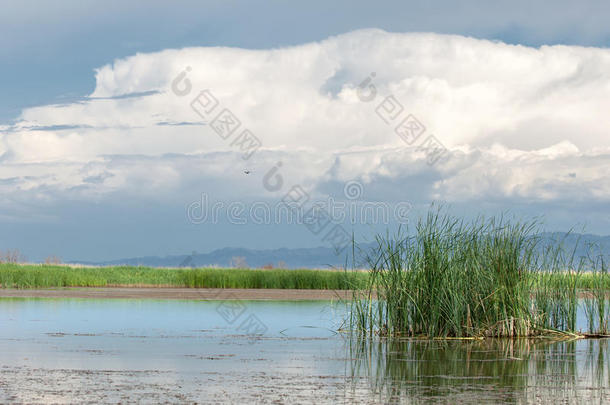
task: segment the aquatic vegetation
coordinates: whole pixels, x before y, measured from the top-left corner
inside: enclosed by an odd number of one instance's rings
[[[602,256],[596,257],[596,266],[599,270],[594,273],[595,275],[589,285],[584,301],[584,307],[590,332],[602,334],[610,334],[610,299],[608,299],[608,289],[603,280],[609,278],[610,274],[608,270],[606,262]]]
[[[564,252],[560,241],[546,246],[541,245],[536,221],[523,223],[502,218],[480,218],[472,222],[467,222],[438,210],[431,211],[417,223],[414,234],[402,233],[377,237],[377,245],[369,255],[371,274],[366,287],[355,292],[351,304],[350,329],[361,335],[461,338],[466,337],[516,337],[546,335],[574,335],[581,282],[591,289],[591,316],[599,319],[599,324],[589,323],[590,332],[601,333],[608,324],[607,270],[584,274],[584,269],[597,264]]]

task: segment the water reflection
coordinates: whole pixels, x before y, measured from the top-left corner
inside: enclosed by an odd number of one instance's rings
[[[546,402],[570,400],[595,400],[605,404],[610,398],[610,348],[607,340],[586,340],[558,341],[523,339],[487,339],[474,341],[368,340],[350,341],[349,351],[351,355],[350,372],[353,390],[364,379],[368,381],[371,391],[383,402],[423,402],[440,400],[444,402],[493,400],[505,403],[515,403]]]

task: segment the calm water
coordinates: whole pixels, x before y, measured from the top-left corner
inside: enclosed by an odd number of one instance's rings
[[[322,302],[213,302],[205,301],[0,299],[0,402],[157,402],[304,403],[465,403],[610,403],[610,343],[606,340],[581,340],[568,342],[487,340],[479,342],[407,341],[390,343],[379,341],[357,342],[335,333],[344,314],[343,308]]]

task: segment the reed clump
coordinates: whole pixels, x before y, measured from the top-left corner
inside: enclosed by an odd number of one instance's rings
[[[431,211],[418,222],[413,233],[403,232],[391,237],[387,235],[377,237],[377,245],[369,255],[371,274],[367,287],[356,291],[351,304],[350,328],[361,335],[402,336],[437,338],[501,337],[518,337],[548,335],[574,335],[578,302],[578,288],[584,262],[563,252],[560,242],[542,247],[538,225],[535,221],[525,223],[498,218],[480,218],[472,222],[465,222],[438,209]],[[608,301],[600,284],[595,297],[597,307],[607,305]],[[605,307],[596,311],[593,317],[599,318],[599,310],[607,317]],[[602,284],[606,278],[598,277]]]

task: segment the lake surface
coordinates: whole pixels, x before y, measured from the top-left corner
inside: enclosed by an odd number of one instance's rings
[[[335,332],[346,310],[340,305],[327,302],[193,301],[41,299],[0,299],[0,402],[75,402],[264,403],[465,403],[610,403],[610,342],[606,340],[580,340],[565,342],[542,340],[429,341],[355,341]]]

